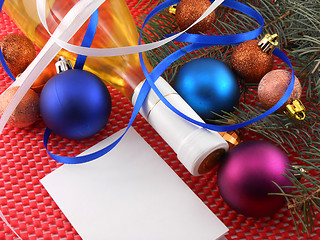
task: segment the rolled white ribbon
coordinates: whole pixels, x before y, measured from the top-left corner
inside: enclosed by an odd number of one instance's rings
[[[34,60],[21,75],[11,86],[20,86],[19,88],[5,110],[0,120],[0,132],[1,134],[9,118],[26,93],[31,87],[34,82],[45,68],[49,64],[62,48],[74,53],[84,55],[96,57],[107,57],[131,54],[151,50],[162,46],[178,37],[206,17],[220,5],[225,0],[216,0],[211,5],[203,14],[203,15],[185,30],[170,37],[156,42],[142,45],[115,48],[101,49],[80,47],[67,43],[72,37],[100,5],[106,1],[104,0],[81,0],[75,4],[62,20],[52,35],[48,28],[45,15],[46,4],[46,0],[37,0],[37,11],[42,24],[51,36],[46,44]]]

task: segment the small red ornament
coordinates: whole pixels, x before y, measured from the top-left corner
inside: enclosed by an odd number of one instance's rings
[[[23,128],[33,124],[33,123],[37,121],[40,115],[39,98],[37,94],[32,90],[30,89],[26,94],[18,105],[17,107],[10,117],[8,121],[8,125],[19,128]],[[0,97],[0,114],[1,116],[9,103],[12,99],[14,95],[17,91],[19,87],[11,87],[3,93]]]
[[[176,17],[176,22],[179,27],[181,30],[185,30],[187,28],[199,18],[200,18],[203,13],[210,7],[211,3],[209,0],[181,0],[177,6],[175,15]],[[192,33],[205,32],[211,28],[216,16],[214,11],[210,14],[204,19],[188,30],[189,33]]]
[[[3,55],[10,70],[15,77],[22,73],[34,59],[36,56],[36,52],[35,47],[30,39],[23,35],[19,34],[11,34],[6,36],[0,40],[0,44],[3,54]]]
[[[261,103],[264,107],[268,109],[275,105],[280,99],[283,95],[287,89],[290,82],[292,75],[290,71],[279,69],[271,71],[264,76],[261,80],[258,87],[258,93],[259,99]],[[282,107],[278,109],[278,112],[285,110],[286,105],[290,104],[295,100],[301,99],[302,87],[299,80],[295,75],[295,83],[293,91],[287,101]]]
[[[267,72],[271,71],[273,67],[274,59],[272,54],[273,48],[279,44],[275,39],[277,38],[277,34],[272,35],[268,34],[260,41],[256,40],[249,40],[239,44],[232,54],[231,59],[231,67],[239,77],[241,77],[245,82],[254,83],[258,83]]]

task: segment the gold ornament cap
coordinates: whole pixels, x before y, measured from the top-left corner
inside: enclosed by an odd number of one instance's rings
[[[306,116],[305,111],[306,110],[304,105],[303,104],[300,100],[295,100],[291,103],[293,104],[288,104],[286,107],[285,113],[289,118],[301,121],[305,119]]]
[[[302,179],[304,174],[309,174],[309,171],[302,167],[295,165],[293,165],[292,168],[298,171],[295,173],[294,174],[294,175],[297,179],[299,181]]]
[[[171,5],[168,10],[170,14],[172,14],[174,17],[176,14],[177,4],[173,4],[175,5]]]
[[[274,35],[269,34],[266,34],[264,38],[263,38],[258,42],[258,46],[260,47],[262,51],[270,55],[271,55],[274,50],[279,44],[277,40],[278,36],[278,34],[272,34]]]

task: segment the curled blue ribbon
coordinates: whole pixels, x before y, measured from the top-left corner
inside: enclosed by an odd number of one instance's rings
[[[226,126],[206,124],[205,123],[196,121],[185,115],[170,104],[157,88],[154,83],[167,68],[175,61],[189,52],[205,47],[219,45],[236,45],[242,42],[256,38],[261,34],[264,23],[263,17],[255,10],[241,3],[231,0],[225,0],[222,5],[232,8],[250,16],[258,22],[261,26],[254,30],[245,33],[221,36],[209,35],[211,36],[184,33],[175,40],[191,43],[191,44],[175,52],[170,55],[156,66],[153,71],[149,74],[147,70],[141,53],[139,53],[140,61],[142,69],[146,77],[146,80],[141,89],[137,99],[127,127],[125,131],[118,139],[108,146],[94,153],[78,157],[66,157],[55,155],[48,150],[47,146],[51,130],[47,128],[44,135],[44,144],[51,158],[59,162],[69,164],[78,164],[88,162],[96,159],[106,154],[118,144],[131,126],[132,125],[150,90],[152,88],[154,91],[167,107],[180,116],[189,121],[195,124],[208,129],[221,132],[233,130],[243,127],[260,120],[272,113],[284,104],[290,96],[294,86],[294,75],[291,63],[285,54],[278,49],[275,49],[274,54],[288,64],[292,70],[292,78],[288,88],[282,98],[270,109],[261,115],[248,121],[242,123]],[[139,38],[139,44],[141,44],[142,34],[144,27],[151,18],[160,11],[172,5],[180,2],[180,0],[167,0],[156,7],[148,14],[142,26]],[[88,39],[86,39],[82,46],[86,46],[91,45],[97,26],[97,19],[90,21],[93,23],[88,26],[95,26],[95,29],[87,30],[88,34]],[[85,56],[80,55],[77,60],[80,59],[80,63],[76,65],[81,67],[85,60]],[[0,5],[3,4],[4,0],[0,0]]]
[[[246,33],[222,36],[208,36],[193,34],[183,34],[177,39],[185,40],[191,44],[181,49],[170,55],[157,65],[151,73],[149,74],[147,70],[141,53],[139,53],[140,62],[148,84],[148,89],[152,88],[160,99],[167,107],[178,115],[186,120],[204,128],[220,132],[230,131],[238,129],[249,125],[260,120],[276,111],[278,109],[288,100],[293,90],[295,80],[293,68],[288,58],[281,50],[277,49],[274,50],[273,54],[278,57],[287,64],[288,64],[292,72],[290,83],[286,91],[279,101],[271,108],[259,116],[247,121],[241,123],[230,125],[213,125],[197,121],[187,116],[178,110],[163,96],[154,83],[167,68],[175,61],[186,54],[200,48],[218,45],[235,45],[247,40],[256,38],[262,31],[264,21],[261,15],[251,8],[241,3],[231,0],[225,0],[222,5],[235,9],[252,17],[260,23],[261,27],[255,30]],[[141,44],[142,35],[142,31],[148,21],[150,20],[151,16],[143,23],[139,39],[139,44]],[[169,0],[171,5],[180,1],[178,0]]]

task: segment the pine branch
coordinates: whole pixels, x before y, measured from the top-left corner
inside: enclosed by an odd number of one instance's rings
[[[318,60],[318,62],[314,68],[311,73],[314,74],[315,74],[315,73],[318,69],[320,65],[320,60]]]
[[[284,14],[268,23],[268,24],[265,25],[265,28],[267,28],[273,25],[287,17],[293,14],[293,12],[294,11],[290,10],[288,11]]]
[[[296,198],[298,199],[293,199],[293,203],[289,205],[288,204],[288,209],[294,209],[299,212],[306,208],[310,208],[315,204],[313,204],[315,200],[320,200],[319,195],[320,197],[320,188],[314,192],[306,197]]]

